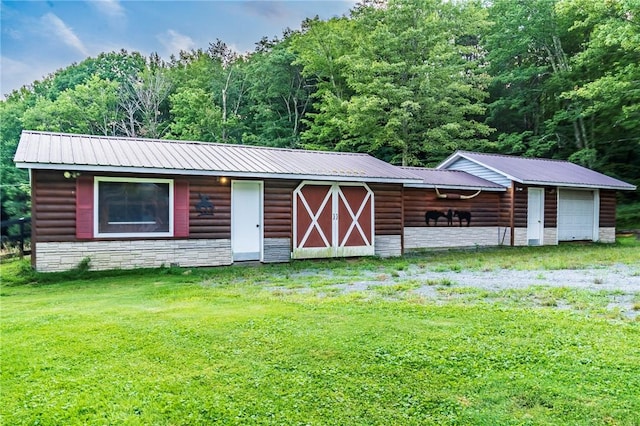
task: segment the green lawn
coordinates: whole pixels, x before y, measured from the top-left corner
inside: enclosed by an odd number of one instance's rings
[[[621,318],[588,306],[567,310],[532,303],[527,297],[488,302],[481,297],[431,300],[417,297],[392,298],[375,288],[345,293],[328,291],[335,281],[355,282],[363,272],[379,274],[382,281],[416,264],[431,268],[561,268],[608,265],[619,262],[633,264],[640,259],[638,243],[630,239],[614,245],[570,245],[548,248],[431,253],[390,260],[366,259],[295,263],[291,265],[187,270],[173,269],[95,273],[83,271],[47,275],[25,272],[24,263],[15,261],[2,265],[0,423],[8,425],[117,424],[150,425],[236,424],[331,425],[527,424],[640,425],[640,321]],[[601,304],[601,299],[583,290],[582,304]],[[393,290],[411,292],[411,284]]]

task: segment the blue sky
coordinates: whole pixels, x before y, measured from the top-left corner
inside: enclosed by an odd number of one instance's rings
[[[239,52],[251,51],[262,37],[280,37],[285,28],[298,29],[304,18],[318,16],[323,19],[346,14],[357,2],[346,0],[327,0],[253,1],[241,0],[157,1],[145,0],[29,1],[2,1],[0,7],[0,94],[2,98],[13,90],[60,69],[101,53],[120,50],[137,51],[145,55],[156,52],[165,59],[181,50],[207,48],[210,42],[220,39]]]

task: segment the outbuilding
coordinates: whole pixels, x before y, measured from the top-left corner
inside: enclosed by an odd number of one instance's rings
[[[240,261],[283,262],[291,259],[364,255],[397,256],[402,253],[403,218],[399,212],[404,184],[420,182],[417,176],[365,154],[323,152],[236,145],[23,131],[15,157],[16,166],[30,169],[32,196],[32,263],[40,271],[67,270],[89,257],[93,269],[102,269],[171,266],[206,266],[227,265]]]
[[[567,161],[509,156],[503,155],[458,151],[440,164],[437,170],[461,171],[501,186],[507,191],[501,200],[502,226],[509,228],[509,241],[511,245],[555,245],[563,241],[584,241],[615,242],[616,191],[636,190],[635,186]]]
[[[313,151],[224,144],[24,131],[14,159],[18,167],[30,169],[32,200],[32,264],[40,271],[70,270],[89,257],[92,269],[120,269],[177,265],[186,267],[228,265],[241,261],[284,262],[295,259],[377,255],[382,257],[396,256],[413,249],[513,245],[539,245],[578,240],[615,242],[616,190],[635,190],[635,186],[568,162],[457,151],[435,169],[397,167],[365,154]]]
[[[404,248],[408,250],[427,248],[439,248],[495,246],[509,243],[507,220],[507,191],[505,187],[463,171],[419,168],[403,168],[421,178],[420,184],[406,184],[404,192]]]

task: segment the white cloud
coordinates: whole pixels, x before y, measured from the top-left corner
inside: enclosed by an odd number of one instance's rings
[[[163,33],[158,35],[157,38],[165,48],[168,54],[178,54],[181,50],[188,51],[195,48],[196,44],[189,36],[181,34],[174,30],[170,29]]]
[[[14,40],[18,41],[23,39],[23,35],[20,31],[13,28],[6,28],[2,30],[7,36],[13,40]]]
[[[46,30],[50,31],[53,35],[59,39],[65,44],[77,50],[85,56],[89,56],[88,51],[82,42],[70,27],[69,27],[58,17],[52,13],[48,13],[40,19]]]
[[[93,0],[86,2],[103,14],[110,18],[120,19],[125,17],[125,12],[119,0]]]
[[[12,59],[6,56],[0,56],[1,69],[0,78],[0,99],[4,99],[4,95],[8,95],[13,90],[32,83],[36,80],[40,80],[47,75],[54,71],[55,67],[50,69],[46,67],[48,64],[37,63],[39,62],[28,63]]]

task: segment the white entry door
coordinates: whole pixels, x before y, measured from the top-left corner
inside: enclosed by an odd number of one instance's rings
[[[544,188],[528,188],[528,198],[527,221],[527,237],[528,245],[543,245],[544,220]]]
[[[261,181],[232,181],[231,208],[231,236],[233,256],[233,261],[257,260],[261,260],[263,228],[263,186]]]

